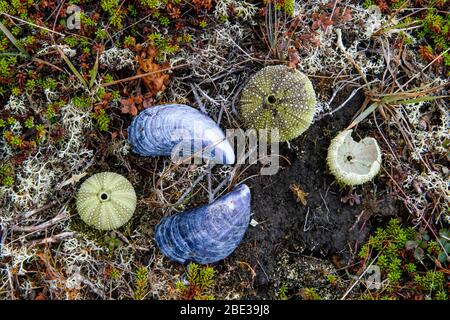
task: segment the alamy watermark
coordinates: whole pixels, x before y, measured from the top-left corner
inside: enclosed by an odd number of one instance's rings
[[[75,5],[71,5],[67,8],[66,12],[68,15],[66,23],[67,28],[71,30],[76,29],[81,29],[81,8]]]
[[[374,289],[379,290],[381,287],[381,271],[379,266],[375,265],[370,265],[367,269],[365,273],[365,282],[368,289],[372,290]]]
[[[226,163],[232,159],[234,160],[234,164],[254,164],[261,163],[263,166],[260,172],[261,175],[273,175],[277,173],[279,169],[279,132],[275,129],[270,131],[265,129],[258,130],[252,129],[247,130],[239,129],[227,129],[225,138],[217,136],[217,129],[203,130],[200,124],[193,130],[179,129],[170,132],[170,141],[177,141],[176,145],[172,150],[171,158],[174,163],[188,162],[200,164],[210,161],[221,163]]]

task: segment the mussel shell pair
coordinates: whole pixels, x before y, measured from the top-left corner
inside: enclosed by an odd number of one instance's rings
[[[185,160],[191,158],[201,158],[214,161],[215,163],[228,164],[232,164],[236,161],[234,151],[229,143],[220,127],[209,117],[203,113],[189,106],[181,104],[169,104],[151,107],[142,111],[134,119],[128,130],[129,138],[129,142],[133,147],[133,151],[138,154],[144,156],[172,156],[173,159]]]
[[[171,216],[162,219],[155,229],[155,240],[160,250],[170,259],[183,264],[190,262],[195,262],[201,264],[213,263],[225,258],[233,252],[242,240],[249,224],[250,218],[250,202],[251,198],[248,186],[241,184],[229,193],[221,197],[211,204],[206,205]]]
[[[213,263],[223,259],[232,253],[242,240],[249,224],[250,216],[250,189],[245,185],[240,185],[231,192],[212,203],[168,217],[162,219],[155,229],[155,240],[160,250],[170,259],[183,264],[191,261],[201,264]],[[233,164],[235,160],[234,150],[226,139],[225,135],[218,125],[210,118],[201,112],[189,106],[180,104],[158,105],[145,109],[136,116],[128,129],[129,141],[135,153],[144,156],[171,156],[178,159],[200,158],[223,164]]]

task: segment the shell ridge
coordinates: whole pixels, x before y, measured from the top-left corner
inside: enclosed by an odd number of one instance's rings
[[[170,104],[152,107],[144,110],[134,118],[128,130],[129,134],[128,142],[133,146],[133,152],[143,156],[155,156],[162,155],[167,156],[171,155],[173,149],[185,140],[191,144],[197,139],[202,140],[202,144],[219,144],[211,149],[217,148],[217,155],[221,150],[225,154],[221,157],[210,158],[220,163],[229,164],[234,163],[234,151],[226,140],[225,135],[221,128],[208,116],[196,109],[186,105],[178,104]],[[219,138],[224,140],[219,143]]]
[[[250,218],[250,192],[247,186],[242,184],[227,194],[219,198],[211,204],[204,205],[197,208],[191,209],[162,219],[155,229],[155,237],[157,245],[164,254],[171,259],[181,263],[192,261],[203,264],[208,263],[212,263],[223,259],[233,252],[242,240],[248,227]]]

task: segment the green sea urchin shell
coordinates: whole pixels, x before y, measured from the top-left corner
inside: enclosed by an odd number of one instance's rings
[[[124,177],[118,174],[111,172],[103,172],[94,175],[85,181],[81,186],[77,194],[76,205],[81,218],[85,223],[100,230],[111,230],[119,228],[129,221],[135,210],[137,201],[135,191],[130,182]]]
[[[377,175],[380,169],[382,160],[381,151],[376,140],[370,137],[365,138],[359,142],[355,142],[351,135],[353,130],[344,130],[337,135],[332,141],[328,150],[327,162],[331,173],[335,176],[337,181],[347,185],[359,185],[371,180]]]
[[[279,141],[287,141],[296,138],[301,134],[311,125],[315,111],[316,103],[316,96],[311,82],[306,75],[295,69],[290,69],[286,66],[282,65],[276,66],[267,66],[252,76],[248,83],[242,92],[240,102],[240,110],[244,124],[247,128],[260,129],[266,129],[270,130],[276,128],[279,130]]]

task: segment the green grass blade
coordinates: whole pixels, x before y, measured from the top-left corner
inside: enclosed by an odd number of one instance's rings
[[[374,112],[377,107],[378,107],[378,103],[373,103],[360,114],[348,127],[349,128],[351,128],[355,126],[365,119],[367,117],[373,112]]]
[[[408,99],[397,101],[398,104],[410,104],[422,102],[428,101],[432,101],[440,99],[449,98],[450,96],[424,96],[426,97],[421,97],[413,99]]]
[[[91,89],[93,86],[95,82],[95,80],[97,76],[99,64],[98,53],[96,59],[94,66],[92,70],[90,70],[91,80],[90,78],[89,88]]]
[[[73,73],[86,88],[89,88],[87,83],[83,76],[82,76],[71,62],[61,49],[59,47],[57,48],[61,56]]]
[[[14,45],[21,53],[27,57],[31,57],[30,56],[10,31],[0,22],[0,29],[6,36]]]

